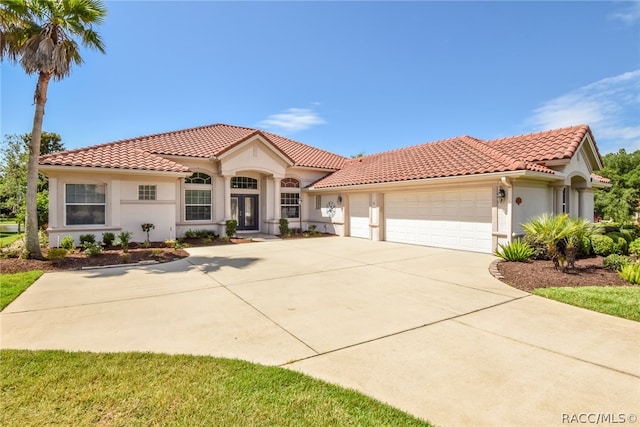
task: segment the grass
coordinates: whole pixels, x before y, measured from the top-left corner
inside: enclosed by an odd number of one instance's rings
[[[0,350],[0,426],[48,425],[105,425],[116,426],[157,425],[189,426],[210,425],[241,426],[328,426],[347,425],[370,426],[427,426],[431,425],[403,412],[354,391],[341,388],[283,368],[262,366],[242,361],[199,356],[140,353],[89,353],[52,351]]]
[[[640,321],[640,287],[629,286],[627,287],[612,287],[588,286],[586,287],[562,287],[540,288],[533,291],[534,294],[601,313],[609,314],[631,320]]]
[[[14,300],[32,284],[43,274],[43,270],[35,270],[21,273],[7,274],[0,274],[0,312]]]
[[[2,219],[0,222],[0,247],[5,247],[10,245],[16,241],[24,236],[24,233],[8,232],[6,226],[11,225],[17,225],[16,221],[11,219]]]

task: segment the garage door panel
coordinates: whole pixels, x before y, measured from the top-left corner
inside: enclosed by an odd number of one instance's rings
[[[370,221],[369,216],[369,198],[368,194],[354,194],[349,196],[349,214],[350,236],[370,239],[369,225]]]
[[[409,194],[385,194],[385,226],[386,240],[390,241],[483,252],[491,252],[491,219],[492,193],[491,189],[487,189],[443,192],[429,192]]]

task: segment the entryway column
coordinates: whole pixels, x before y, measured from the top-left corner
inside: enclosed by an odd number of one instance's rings
[[[275,177],[273,178],[274,192],[274,219],[279,221],[281,214],[281,178]]]
[[[224,176],[224,217],[225,221],[230,220],[231,218],[231,202],[230,204],[231,196],[231,176]]]

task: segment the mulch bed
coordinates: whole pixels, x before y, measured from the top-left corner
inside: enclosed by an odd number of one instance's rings
[[[603,257],[596,256],[577,260],[575,270],[571,270],[564,273],[560,270],[556,270],[552,262],[544,260],[534,260],[526,263],[514,262],[500,262],[497,267],[499,272],[505,277],[501,280],[514,287],[526,291],[530,291],[537,288],[556,287],[601,286],[636,286],[624,281],[617,273],[603,267]]]
[[[128,252],[129,256],[125,259],[120,256],[124,253],[120,247],[106,247],[100,255],[89,257],[77,248],[73,253],[68,253],[64,259],[56,262],[45,260],[39,260],[12,258],[0,259],[0,273],[6,274],[36,270],[42,270],[49,272],[67,270],[80,270],[84,267],[93,267],[137,263],[143,261],[152,261],[163,263],[190,256],[184,249],[167,248],[163,242],[151,242],[148,248],[136,243],[130,244]],[[250,239],[233,239],[229,241],[222,239],[195,239],[183,239],[190,247],[209,246],[248,243]],[[48,248],[42,248],[42,254],[46,257],[48,252]]]

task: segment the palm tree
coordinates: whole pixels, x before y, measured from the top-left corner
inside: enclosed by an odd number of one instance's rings
[[[101,24],[108,13],[101,0],[0,0],[0,59],[7,57],[10,61],[20,64],[27,74],[39,74],[34,96],[35,108],[27,172],[27,204],[25,248],[30,258],[42,258],[38,237],[37,206],[36,202],[38,179],[38,163],[45,103],[46,103],[48,85],[51,79],[61,80],[70,74],[72,64],[82,64],[77,39],[84,46],[105,53],[104,45],[98,33],[92,27]]]

